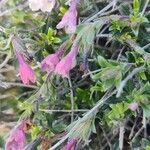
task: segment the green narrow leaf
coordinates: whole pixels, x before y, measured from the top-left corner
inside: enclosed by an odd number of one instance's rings
[[[139,0],[134,0],[133,3],[133,12],[136,17],[139,13],[140,8],[140,4]]]
[[[150,105],[142,105],[143,111],[145,117],[150,118]]]
[[[32,126],[31,130],[31,134],[32,140],[36,139],[36,138],[39,133],[41,129],[41,127],[37,126]]]
[[[111,67],[112,65],[103,57],[99,55],[97,59],[98,59],[98,62],[100,66],[104,68],[107,67]]]

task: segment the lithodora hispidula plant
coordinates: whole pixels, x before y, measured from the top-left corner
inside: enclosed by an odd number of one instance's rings
[[[4,80],[5,74],[1,73],[0,80],[2,87],[7,91],[10,86],[20,86],[16,100],[18,104],[14,107],[18,110],[19,120],[6,141],[5,148],[18,150],[25,149],[62,149],[66,150],[75,149],[127,149],[142,148],[149,149],[149,135],[148,131],[149,123],[149,110],[150,112],[149,95],[150,88],[149,81],[150,56],[149,41],[149,5],[148,0],[141,1],[137,0],[130,1],[112,0],[108,1],[76,0],[40,0],[19,1],[17,2],[12,0],[13,3],[3,4],[8,11],[1,13],[1,35],[0,50],[3,61],[0,65],[0,73],[10,65],[16,68],[16,74],[14,83]],[[16,5],[15,9],[10,8]]]

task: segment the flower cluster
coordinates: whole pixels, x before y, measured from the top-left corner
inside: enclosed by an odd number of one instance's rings
[[[57,52],[53,54],[51,54],[44,59],[41,64],[42,64],[42,69],[43,71],[47,71],[48,73],[53,72],[56,74],[61,75],[63,77],[68,77],[69,75],[70,70],[74,68],[72,67],[75,67],[76,63],[76,56],[78,52],[79,46],[77,45],[73,45],[70,52],[62,59],[60,61],[60,57],[62,54],[62,50],[60,50]]]
[[[69,75],[70,70],[74,68],[76,64],[76,57],[78,52],[79,46],[78,44],[73,44],[73,45],[70,51],[65,57],[61,59],[62,54],[63,56],[64,50],[61,48],[58,50],[53,54],[48,55],[41,63],[42,71],[46,71],[48,73],[52,73],[60,75],[63,77],[68,77]],[[19,50],[15,40],[14,38],[12,41],[13,46],[15,50],[16,56],[18,60],[19,64],[19,74],[21,79],[24,84],[28,85],[31,83],[29,82],[35,83],[36,81],[36,77],[34,72],[30,66],[29,66],[25,60],[25,57],[23,53]]]
[[[75,66],[76,62],[76,57],[78,50],[79,46],[76,45],[75,47],[74,44],[70,52],[61,60],[60,59],[62,54],[62,50],[60,50],[57,52],[53,54],[51,54],[44,59],[41,64],[42,68],[42,70],[47,72],[49,73],[53,72],[62,76],[63,77],[68,77],[69,73],[70,70]],[[12,40],[12,43],[15,50],[16,56],[18,60],[19,64],[19,74],[21,79],[23,83],[27,85],[31,83],[29,82],[35,83],[36,81],[36,77],[34,72],[32,69],[25,60],[25,56],[24,55],[18,48],[14,43],[17,41]],[[70,8],[69,9],[65,14],[61,21],[58,24],[56,29],[65,28],[66,33],[74,33],[76,29],[77,21],[77,8],[78,0],[70,0],[69,3]],[[44,13],[45,11],[49,12],[52,10],[56,2],[56,0],[38,0],[40,1],[34,0],[29,0],[29,6],[33,11],[42,10]]]
[[[77,10],[78,0],[72,0],[70,1],[69,2],[69,7],[70,5],[69,9],[64,15],[61,21],[57,24],[56,28],[58,29],[65,28],[66,33],[75,33],[76,29],[77,21]],[[55,5],[56,1],[56,0],[29,0],[29,7],[30,7],[32,11],[36,11],[40,10],[44,12],[51,12]]]
[[[68,77],[69,75],[70,70],[74,68],[76,64],[76,57],[79,47],[78,45],[73,45],[70,52],[58,63],[55,69],[55,73],[61,75],[63,77]]]

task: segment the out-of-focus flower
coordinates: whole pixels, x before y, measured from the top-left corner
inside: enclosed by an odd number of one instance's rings
[[[40,9],[41,7],[41,0],[36,1],[38,0],[29,0],[29,6],[32,11],[36,11]]]
[[[78,0],[71,0],[69,3],[70,7],[69,9],[64,15],[62,19],[58,24],[56,27],[58,29],[65,28],[66,33],[74,33],[76,31],[77,19],[77,10]]]
[[[130,110],[134,111],[139,108],[137,107],[139,106],[137,102],[132,102],[134,103],[130,103],[128,107]]]
[[[29,82],[35,83],[36,81],[36,77],[34,72],[31,67],[27,64],[22,53],[16,50],[16,56],[18,60],[19,64],[19,74],[21,79],[24,84],[28,85],[31,83]]]
[[[72,150],[75,146],[77,144],[77,140],[75,139],[71,139],[63,149],[64,150]]]
[[[60,59],[61,54],[62,56],[63,50],[61,47],[56,53],[48,55],[45,59],[41,62],[42,70],[45,71],[49,73],[55,70],[56,65],[58,64],[60,60]]]
[[[30,7],[32,11],[36,11],[40,10],[44,12],[51,12],[55,5],[56,1],[57,0],[29,0],[29,7]]]
[[[76,64],[76,56],[78,52],[79,46],[77,45],[73,45],[71,50],[57,65],[55,71],[55,73],[61,75],[63,77],[68,77],[69,75],[70,70],[74,68]]]
[[[5,146],[5,150],[23,150],[23,149],[25,145],[26,140],[25,133],[24,129],[26,128],[26,122],[24,121],[22,122],[14,128],[10,134],[10,135],[6,142]]]

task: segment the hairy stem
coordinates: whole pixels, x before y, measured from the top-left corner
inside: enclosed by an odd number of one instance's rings
[[[74,120],[74,97],[73,94],[74,96],[73,91],[71,80],[69,76],[68,79],[68,80],[70,88],[70,92],[71,106],[71,124]]]

